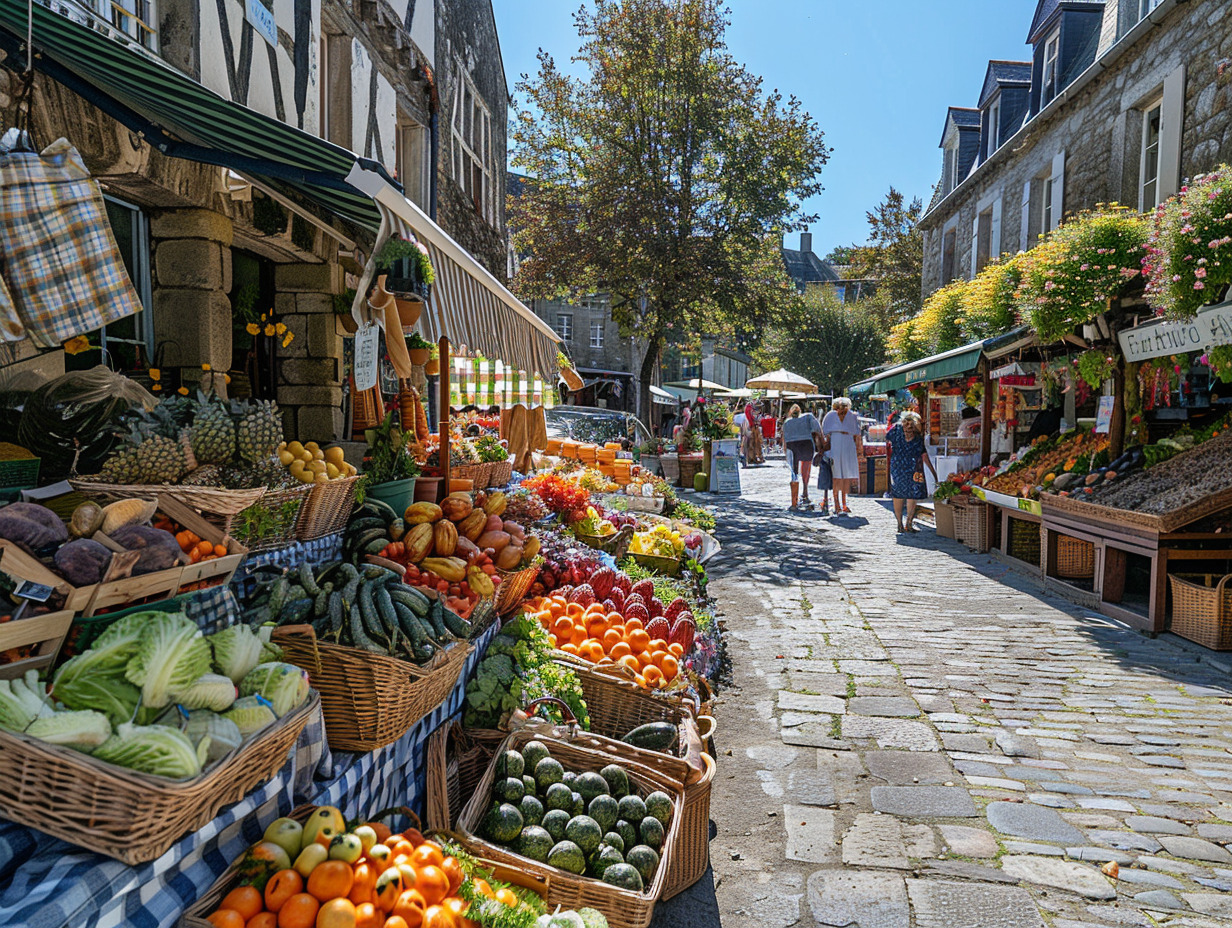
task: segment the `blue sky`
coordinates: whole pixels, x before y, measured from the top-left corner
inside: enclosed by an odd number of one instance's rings
[[[927,201],[940,172],[939,143],[947,105],[975,106],[989,58],[1027,60],[1030,50],[1024,43],[1037,0],[728,0],[733,18],[727,41],[737,59],[764,78],[766,85],[797,96],[820,125],[833,152],[821,175],[825,190],[806,204],[806,212],[821,216],[812,227],[815,251],[822,256],[836,245],[865,241],[867,230],[865,214],[893,186]],[[537,50],[542,46],[563,65],[579,46],[571,17],[581,0],[493,0],[510,91],[522,73],[535,71]]]

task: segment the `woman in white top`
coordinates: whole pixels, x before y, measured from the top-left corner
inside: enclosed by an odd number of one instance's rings
[[[850,491],[849,483],[858,486],[858,458],[862,453],[862,440],[859,420],[852,410],[850,398],[838,397],[832,401],[832,410],[826,414],[822,424],[822,431],[828,443],[832,469],[835,513],[850,514],[847,504],[847,496]]]

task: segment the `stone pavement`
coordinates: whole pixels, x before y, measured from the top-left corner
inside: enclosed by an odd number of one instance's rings
[[[735,678],[717,708],[719,755],[713,802],[712,878],[658,909],[655,925],[810,926],[877,928],[1122,928],[1126,926],[1212,926],[1232,924],[1232,782],[1232,678],[1224,658],[1166,636],[1155,641],[1046,592],[1036,580],[923,529],[916,536],[897,536],[887,502],[853,498],[851,517],[789,513],[785,468],[776,463],[743,472],[744,497],[718,504],[723,551],[712,564],[712,587],[727,627]]]

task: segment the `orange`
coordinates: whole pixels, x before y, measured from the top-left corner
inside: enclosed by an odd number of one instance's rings
[[[643,651],[634,655],[638,665],[638,669],[641,670],[653,664],[652,655],[647,651]]]
[[[573,620],[581,618],[584,614],[584,609],[579,603],[568,603],[563,614]]]
[[[662,658],[658,665],[662,671],[666,681],[674,680],[678,674],[679,670],[679,663],[675,656],[668,654]]]
[[[640,687],[646,688],[646,681],[640,673],[634,675],[634,682]]]
[[[584,615],[588,617],[599,615],[601,616],[606,614],[604,611],[601,603],[592,603],[584,609]]]
[[[490,898],[494,898],[494,894],[490,885],[486,880],[480,879],[472,879],[472,886],[477,894]]]
[[[441,866],[449,880],[449,891],[451,894],[456,893],[465,879],[465,875],[461,865],[457,858],[451,856],[445,858]]]
[[[303,891],[303,880],[300,874],[292,868],[275,873],[267,883],[264,894],[265,909],[276,914],[290,897]]]
[[[601,638],[608,629],[608,624],[605,616],[601,614],[590,616],[585,623],[589,635],[593,638]]]
[[[384,921],[383,928],[410,928],[404,918],[395,916],[391,916]]]
[[[618,660],[631,654],[631,649],[627,641],[622,640],[611,646],[608,652],[613,659]]]
[[[428,908],[424,915],[423,928],[458,928],[458,921],[449,909],[441,905],[435,905]]]
[[[664,681],[664,674],[656,665],[650,664],[643,669],[643,676],[647,686],[653,688],[662,685]]]
[[[379,876],[376,882],[373,900],[378,909],[386,913],[391,912],[395,902],[404,889],[402,877],[398,868],[392,867]]]
[[[606,651],[610,652],[614,647],[622,641],[621,632],[613,628],[609,628],[603,633],[602,642]]]
[[[415,888],[418,880],[418,872],[409,862],[396,865],[402,877],[402,891]]]
[[[557,648],[558,644],[558,640],[555,634],[549,634],[548,637],[551,648]]]
[[[379,874],[376,866],[372,862],[364,861],[355,865],[353,875],[352,886],[348,894],[348,899],[357,906],[372,901],[376,878]]]
[[[316,917],[315,928],[357,928],[358,914],[355,906],[349,900],[340,898],[331,900],[322,905]]]
[[[213,547],[213,554],[217,557],[225,557],[228,553],[226,546],[221,544],[215,544]]]
[[[624,625],[626,633],[629,634],[637,630],[641,630],[645,627],[641,620],[635,617],[631,617],[625,620]]]
[[[245,920],[251,919],[258,914],[263,911],[264,906],[261,892],[252,886],[240,886],[230,891],[223,899],[220,905],[220,909],[229,909],[237,911]]]
[[[623,629],[624,623],[625,621],[623,615],[615,611],[613,611],[607,614],[606,619],[609,627],[619,627]]]
[[[682,657],[684,649],[682,644],[678,642],[674,642],[668,645],[668,651],[677,658]]]
[[[452,896],[446,899],[444,905],[456,919],[460,925],[475,925],[476,923],[464,917],[469,908],[469,903],[457,897]]]
[[[629,654],[626,654],[618,658],[618,663],[628,668],[636,674],[640,670],[640,666],[636,658]]]
[[[557,645],[560,651],[574,655],[579,655],[578,646],[570,642],[565,642],[567,643]]]
[[[416,889],[429,906],[439,904],[449,893],[449,878],[440,867],[430,865],[418,869],[418,879],[416,885]]]
[[[401,855],[405,855],[409,858],[415,851],[414,845],[404,837],[398,835],[391,837],[392,844],[389,845],[392,857],[396,858]]]
[[[356,908],[356,928],[382,928],[385,920],[384,915],[371,903],[361,903]]]
[[[642,627],[627,633],[627,640],[634,653],[645,651],[649,644],[650,640],[649,636]]]
[[[350,864],[340,860],[326,860],[312,870],[307,883],[307,892],[322,902],[345,897],[350,893],[354,880],[354,872]]]
[[[277,928],[277,917],[274,913],[266,912],[261,912],[256,915],[247,922],[245,928]]]
[[[433,842],[427,841],[416,847],[411,855],[411,862],[417,871],[427,866],[441,866],[444,860],[444,855],[440,846]]]
[[[581,644],[587,639],[587,634],[584,625],[580,624],[575,624],[572,631],[572,639],[575,644]]]
[[[278,915],[278,928],[314,928],[316,917],[320,907],[319,901],[308,893],[296,893],[286,900],[279,910]]]
[[[410,928],[417,928],[422,922],[427,905],[423,897],[417,890],[412,889],[402,892],[396,901],[391,914],[404,919]]]
[[[216,928],[245,928],[245,920],[241,914],[236,910],[225,908],[220,908],[208,916],[206,920]]]
[[[496,892],[495,899],[509,907],[517,907],[520,901],[516,894],[509,888],[502,888]]]
[[[559,637],[565,637],[572,634],[573,622],[567,617],[562,616],[553,620],[551,631]]]
[[[653,651],[666,651],[668,645],[666,641],[662,639],[652,639],[648,648]]]

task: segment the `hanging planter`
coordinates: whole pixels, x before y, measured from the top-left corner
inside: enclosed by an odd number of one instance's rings
[[[418,333],[414,333],[407,339],[410,361],[417,366],[425,366],[430,359],[433,347],[431,343],[422,338]]]
[[[385,275],[385,289],[391,293],[396,302],[400,323],[404,328],[413,326],[418,322],[435,280],[435,275],[426,248],[419,242],[406,240],[399,237],[390,237],[382,247],[377,257],[377,273]]]
[[[1225,164],[1210,173],[1200,176],[1157,209],[1144,263],[1148,279],[1147,298],[1151,305],[1172,319],[1190,319],[1205,305],[1217,302],[1232,282],[1232,168]]]

